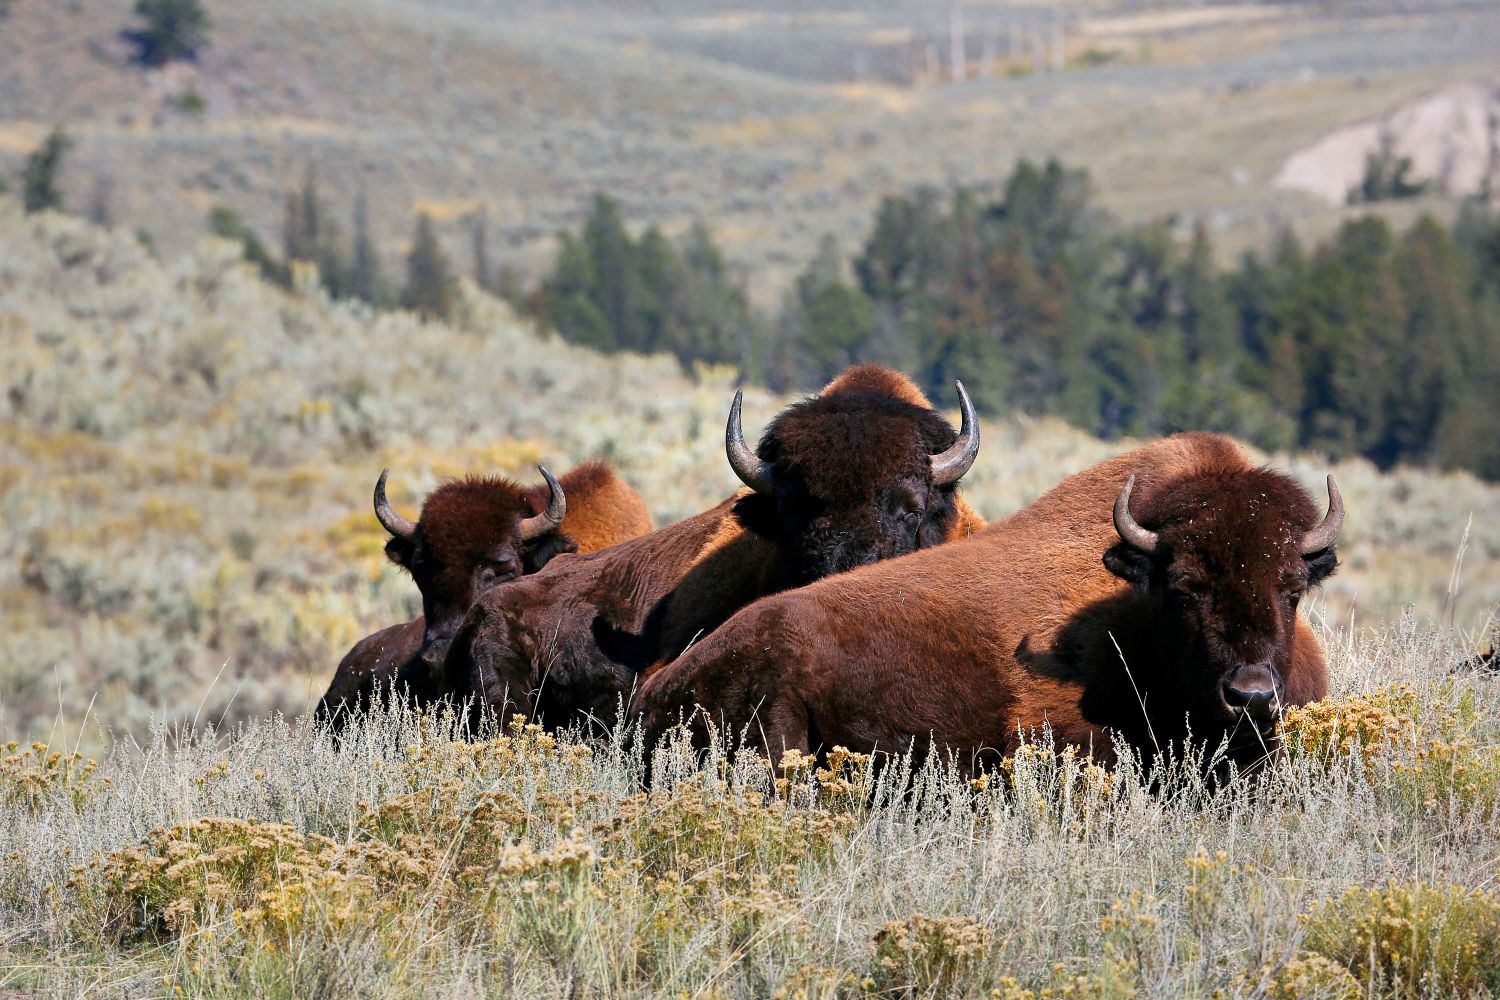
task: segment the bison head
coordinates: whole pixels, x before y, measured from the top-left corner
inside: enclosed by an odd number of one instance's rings
[[[374,506],[378,520],[392,536],[385,547],[389,559],[409,570],[422,595],[425,629],[421,658],[431,670],[440,666],[461,620],[478,597],[493,587],[538,569],[558,553],[576,551],[577,546],[560,530],[567,506],[562,487],[546,468],[538,467],[546,483],[546,500],[543,506],[540,488],[528,491],[510,481],[497,478],[470,478],[444,484],[428,497],[416,524],[396,513],[387,500],[385,489],[388,470],[382,472],[374,489]]]
[[[1298,604],[1306,590],[1327,578],[1338,565],[1334,546],[1345,512],[1334,478],[1328,477],[1329,508],[1320,522],[1312,498],[1286,475],[1263,469],[1203,473],[1175,480],[1143,497],[1135,513],[1130,509],[1134,477],[1127,479],[1115,503],[1113,517],[1121,541],[1103,555],[1106,568],[1143,591],[1153,610],[1148,623],[1161,656],[1156,665],[1171,688],[1157,696],[1183,707],[1199,735],[1230,731],[1234,742],[1259,742],[1279,717],[1285,697]]]
[[[741,427],[742,392],[735,395],[726,427],[726,451],[732,469],[756,493],[740,503],[741,518],[750,526],[779,540],[785,554],[786,584],[798,585],[871,562],[902,555],[946,540],[957,516],[954,493],[957,483],[974,462],[980,445],[977,416],[962,383],[956,383],[962,410],[962,427],[956,435],[948,421],[931,409],[881,392],[857,391],[827,393],[787,407],[769,426],[755,452],[746,444]]]

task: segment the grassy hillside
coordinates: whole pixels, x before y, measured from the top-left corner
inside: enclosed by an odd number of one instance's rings
[[[1173,214],[1207,219],[1225,248],[1259,245],[1279,223],[1326,233],[1344,210],[1272,188],[1285,157],[1327,132],[1453,82],[1494,76],[1500,12],[1488,3],[1297,3],[1138,11],[1113,3],[967,3],[968,78],[955,84],[932,72],[931,59],[948,51],[946,5],[908,1],[886,4],[625,4],[402,0],[265,0],[252,4],[209,1],[213,41],[198,63],[148,72],[132,65],[118,31],[130,23],[131,0],[16,0],[0,24],[0,171],[9,175],[55,123],[78,139],[64,178],[69,203],[81,210],[102,189],[118,222],[147,230],[170,253],[190,250],[213,203],[235,206],[270,240],[280,233],[283,193],[312,165],[329,191],[369,191],[376,236],[392,265],[410,234],[414,209],[434,213],[455,253],[464,247],[463,216],[484,208],[499,257],[535,275],[559,229],[575,224],[596,189],[619,195],[631,220],[678,230],[702,216],[752,279],[755,298],[771,304],[826,231],[853,246],[880,197],[920,183],[993,185],[1017,158],[1057,155],[1094,173],[1109,207],[1133,219]],[[1051,8],[1065,13],[1063,70],[1032,73],[1031,38],[1052,38]]]
[[[301,714],[319,697],[339,655],[360,635],[417,612],[416,588],[382,557],[383,534],[368,507],[374,477],[390,465],[393,501],[410,513],[441,478],[475,470],[531,478],[539,459],[557,471],[590,456],[613,461],[663,524],[712,504],[738,485],[723,459],[721,429],[733,388],[728,372],[706,371],[690,380],[668,358],[604,357],[540,336],[516,321],[500,303],[468,290],[462,323],[452,328],[283,292],[262,283],[227,244],[207,241],[191,257],[163,266],[124,231],[103,231],[63,216],[26,216],[0,198],[0,334],[6,419],[0,423],[0,584],[7,624],[0,636],[0,719],[18,739],[80,726],[86,709],[116,733],[143,735],[149,718],[215,720]],[[1314,611],[1341,627],[1396,620],[1410,606],[1416,618],[1479,632],[1500,599],[1500,490],[1469,477],[1400,470],[1384,477],[1362,462],[1334,466],[1350,510],[1340,549],[1345,563]],[[966,493],[985,516],[997,517],[1039,495],[1060,477],[1128,446],[1100,443],[1054,421],[990,421]],[[1327,463],[1315,455],[1275,458],[1319,491]],[[751,435],[786,401],[752,390],[745,404]]]

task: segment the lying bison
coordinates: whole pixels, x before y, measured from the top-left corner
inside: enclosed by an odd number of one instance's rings
[[[608,722],[641,670],[673,658],[740,608],[763,595],[969,534],[983,525],[956,493],[956,485],[978,455],[979,431],[972,404],[959,383],[963,427],[956,433],[904,375],[874,365],[849,369],[816,396],[788,407],[771,424],[754,452],[740,434],[740,395],[731,407],[726,434],[726,455],[747,489],[701,514],[596,555],[561,558],[537,575],[486,595],[472,608],[442,670],[449,691],[494,710],[521,711],[552,727],[582,714]]]
[[[538,468],[545,482],[527,489],[500,477],[473,477],[443,484],[428,497],[415,524],[392,509],[385,492],[387,472],[382,472],[375,486],[374,505],[377,518],[391,536],[386,546],[387,557],[410,572],[422,595],[424,614],[415,620],[381,630],[361,640],[344,656],[314,716],[331,721],[367,705],[375,694],[393,687],[407,690],[418,703],[429,703],[437,694],[436,675],[459,623],[477,598],[497,586],[538,570],[559,554],[596,551],[652,530],[649,515],[641,499],[604,463],[588,461],[557,480],[544,468]]]
[[[705,716],[730,733],[744,732],[775,759],[787,748],[808,752],[839,745],[863,752],[940,748],[972,767],[1014,750],[1021,736],[1050,725],[1054,738],[1111,759],[1113,733],[1141,752],[1180,746],[1188,731],[1215,744],[1228,736],[1231,755],[1242,763],[1259,756],[1282,707],[1320,699],[1328,688],[1323,655],[1297,607],[1304,592],[1334,572],[1343,505],[1330,475],[1328,515],[1320,522],[1310,495],[1285,474],[1253,466],[1235,442],[1216,435],[1187,433],[1138,449],[1068,478],[1034,503],[969,539],[756,601],[683,656],[644,679],[634,704],[651,739],[701,707],[696,726],[702,736]]]

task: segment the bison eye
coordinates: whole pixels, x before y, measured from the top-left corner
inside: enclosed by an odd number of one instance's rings
[[[478,574],[478,580],[481,585],[487,587],[510,580],[517,575],[516,567],[514,561],[508,561],[503,563],[487,563],[482,565]]]
[[[1171,589],[1181,597],[1188,600],[1197,601],[1204,599],[1207,592],[1207,583],[1199,578],[1179,578],[1171,583]]]

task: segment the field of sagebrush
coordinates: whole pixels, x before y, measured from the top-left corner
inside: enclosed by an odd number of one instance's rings
[[[222,243],[163,265],[127,234],[56,216],[27,217],[0,198],[0,336],[6,416],[0,437],[0,994],[327,996],[1067,996],[1486,996],[1500,990],[1500,887],[1494,884],[1500,777],[1500,681],[1451,666],[1472,653],[1500,601],[1500,490],[1465,476],[1335,465],[1349,510],[1339,574],[1309,613],[1332,661],[1334,699],[1288,720],[1288,752],[1263,774],[1214,791],[1184,776],[1153,794],[1132,765],[1108,775],[1070,757],[1029,750],[980,788],[938,769],[913,776],[837,756],[825,770],[792,760],[784,783],[754,756],[661,754],[649,786],[627,734],[585,745],[511,725],[478,742],[454,743],[445,720],[378,715],[339,745],[299,721],[354,638],[416,610],[415,588],[384,561],[368,493],[381,466],[393,467],[393,500],[410,513],[440,478],[472,470],[528,476],[539,459],[558,469],[590,456],[614,460],[662,524],[715,502],[736,484],[721,455],[730,372],[682,373],[668,358],[600,357],[531,332],[498,303],[466,289],[463,316],[450,328],[268,288]],[[1098,442],[1053,422],[986,418],[984,448],[965,490],[981,513],[996,518],[1128,442]],[[1327,467],[1318,456],[1275,457],[1316,490]],[[751,435],[785,401],[752,391],[745,407]]]
[[[0,197],[0,333],[6,418],[0,425],[0,584],[7,624],[0,636],[0,731],[25,740],[80,729],[97,746],[96,725],[142,738],[151,719],[232,721],[306,711],[320,695],[338,658],[358,637],[419,611],[416,589],[386,558],[368,497],[380,468],[390,466],[392,501],[411,515],[441,478],[474,471],[534,479],[538,460],[559,471],[589,457],[609,459],[644,497],[658,526],[705,508],[738,486],[722,452],[722,427],[735,384],[727,370],[686,376],[666,357],[600,356],[530,331],[496,301],[469,291],[463,316],[453,328],[279,291],[262,283],[227,244],[206,241],[192,257],[160,264],[129,235],[57,216],[26,217]],[[1340,547],[1343,564],[1314,611],[1345,628],[1396,620],[1410,607],[1418,620],[1454,625],[1477,639],[1500,596],[1500,489],[1464,475],[1400,469],[1386,476],[1357,460],[1333,465],[1350,511]],[[999,517],[1041,494],[1061,477],[1131,445],[1097,441],[1057,422],[991,418],[964,492],[985,517]],[[751,436],[786,401],[752,388],[744,411]],[[1318,456],[1276,457],[1317,492],[1329,466]]]
[[[1179,769],[1150,791],[1132,761],[1113,773],[1030,744],[988,779],[965,781],[939,766],[910,775],[900,764],[872,774],[867,760],[835,751],[824,766],[790,759],[775,773],[755,754],[663,752],[654,757],[648,791],[639,755],[622,735],[584,745],[515,722],[477,742],[454,742],[444,719],[374,715],[336,744],[316,729],[273,718],[219,733],[154,732],[140,743],[119,743],[101,764],[60,747],[8,745],[0,765],[0,989],[7,996],[470,997],[1270,997],[1274,998],[1487,997],[1500,994],[1500,886],[1496,886],[1496,824],[1500,819],[1500,678],[1434,669],[1456,653],[1444,636],[1408,624],[1348,642],[1325,628],[1335,679],[1334,699],[1292,713],[1282,730],[1286,752],[1263,772],[1212,790]]]

